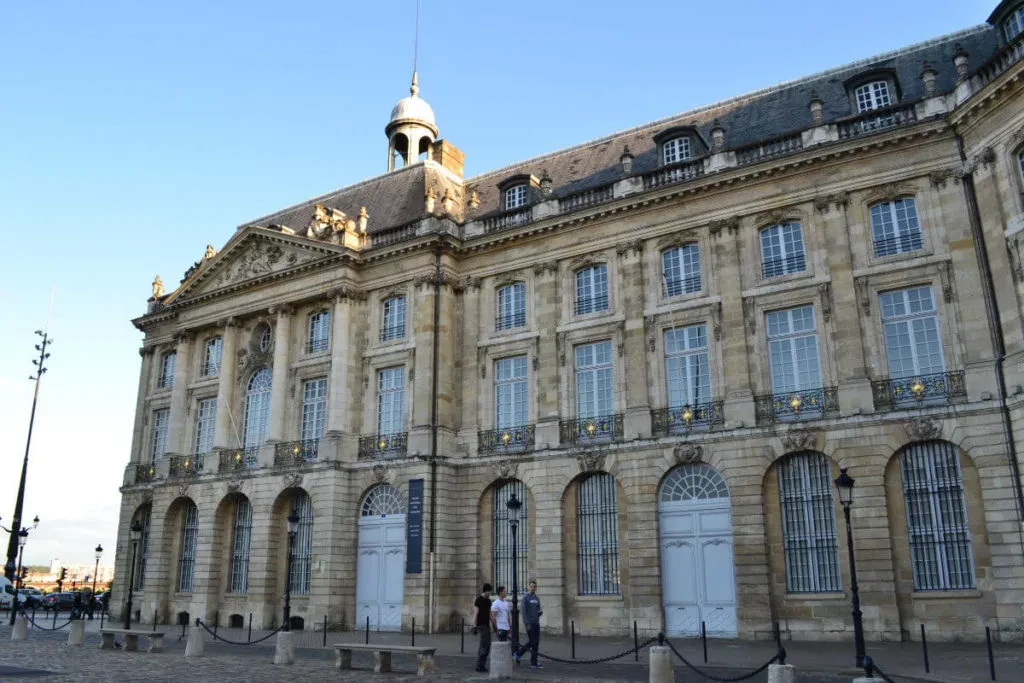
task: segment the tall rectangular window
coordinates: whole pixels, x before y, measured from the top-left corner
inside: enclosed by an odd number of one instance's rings
[[[200,455],[211,453],[213,449],[217,400],[216,398],[200,399],[197,404],[195,428],[195,435],[193,445],[193,454]]]
[[[158,388],[170,388],[173,386],[176,363],[176,352],[173,351],[162,354],[161,360],[160,371],[157,384]]]
[[[893,201],[878,203],[871,207],[870,211],[875,257],[882,257],[920,250],[922,246],[922,239],[914,198],[905,198]]]
[[[575,346],[575,366],[577,397],[577,418],[601,417],[614,414],[612,346],[610,341]]]
[[[762,272],[765,279],[806,271],[806,263],[800,223],[792,222],[763,228],[760,233],[762,253]]]
[[[301,440],[306,441],[320,439],[324,433],[326,418],[327,392],[327,378],[317,378],[316,379],[306,380],[303,384],[303,398],[301,422]]]
[[[584,595],[619,594],[618,545],[617,539],[618,519],[616,482],[612,474],[598,473],[580,481],[577,490],[577,551],[579,582],[579,594]]]
[[[324,310],[310,315],[308,321],[308,327],[306,353],[310,354],[328,350],[330,329],[330,315],[328,311]]]
[[[609,306],[607,265],[601,264],[578,270],[575,274],[576,287],[575,308],[576,315],[581,315],[608,310]]]
[[[239,497],[236,503],[232,552],[230,591],[233,594],[246,594],[248,587],[248,574],[252,524],[252,511],[250,501],[244,497]]]
[[[202,376],[210,377],[219,374],[221,362],[222,348],[222,337],[217,336],[207,340],[204,345],[204,353],[201,371]]]
[[[706,326],[696,325],[691,327],[667,329],[664,334],[668,404],[668,408],[678,408],[711,402],[712,397],[707,347]]]
[[[198,531],[198,511],[194,503],[189,502],[184,512],[182,541],[180,557],[178,592],[190,593],[193,589],[195,563]]]
[[[294,595],[308,595],[310,590],[311,574],[313,511],[310,497],[304,493],[300,493],[295,496],[294,509],[299,518],[297,531],[292,549],[292,564],[289,579],[290,592]]]
[[[832,486],[828,459],[822,453],[805,452],[792,455],[780,461],[778,471],[788,592],[835,592],[841,590],[841,580]]]
[[[496,329],[503,330],[517,328],[525,326],[525,283],[514,283],[502,287],[497,291],[498,305],[498,314],[496,324]]]
[[[527,413],[527,356],[502,359],[495,362],[495,425],[497,429],[503,429],[521,426],[526,424],[528,420]]]
[[[403,338],[405,336],[406,318],[406,298],[403,296],[389,297],[383,302],[382,309],[382,321],[380,335],[381,341],[385,341]]]
[[[525,206],[527,199],[527,189],[526,185],[517,185],[505,190],[504,194],[505,206],[505,210],[510,210]]]
[[[153,412],[152,416],[151,445],[151,461],[163,455],[167,452],[167,443],[169,419],[169,409],[160,409]]]
[[[813,305],[766,313],[766,321],[772,385],[772,393],[778,394],[820,388],[821,382],[818,349],[818,340]]]
[[[517,547],[516,562],[519,577],[528,577],[529,533],[529,510],[526,487],[520,480],[509,480],[494,489],[493,512],[494,527],[493,560],[493,576],[494,585],[511,587],[513,574],[511,529],[509,524],[507,503],[514,493],[521,504],[517,537]],[[518,580],[523,583],[524,578]]]
[[[1007,43],[1011,43],[1015,40],[1017,36],[1024,32],[1024,5],[1017,8],[1008,15],[1007,19],[1003,22],[1004,35]]]
[[[665,296],[669,297],[700,292],[702,287],[701,269],[699,247],[695,243],[665,250],[662,255],[663,283]]]
[[[940,373],[944,372],[944,362],[932,290],[928,286],[880,293],[880,305],[883,324],[889,374],[892,379]]]
[[[148,553],[148,546],[150,530],[151,506],[146,506],[140,515],[139,519],[143,527],[142,537],[138,547],[138,555],[135,585],[135,591],[144,588]]]
[[[378,410],[377,431],[378,435],[398,434],[405,431],[404,426],[404,393],[405,389],[404,378],[404,367],[381,369],[378,373]]]

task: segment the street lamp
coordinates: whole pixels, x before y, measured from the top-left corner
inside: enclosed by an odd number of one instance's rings
[[[14,592],[13,605],[11,610],[10,623],[13,626],[17,614],[18,606],[19,591],[21,587],[22,581],[23,552],[29,533],[27,529],[23,528],[17,534],[19,552],[16,579],[14,585]]]
[[[95,560],[96,560],[93,577],[92,594],[90,600],[90,607],[89,611],[90,619],[92,618],[93,608],[96,601],[96,592],[98,568],[98,564],[102,556],[103,550],[102,545],[97,545],[95,552]]]
[[[290,631],[290,581],[292,573],[293,551],[294,543],[297,532],[300,519],[297,513],[297,509],[294,506],[292,512],[287,518],[288,548],[287,568],[285,586],[285,597],[283,617],[283,631],[287,632]]]
[[[128,589],[127,612],[124,629],[130,631],[131,625],[133,592],[135,573],[137,546],[142,536],[143,528],[141,521],[137,518],[132,524],[129,531],[129,537],[132,547],[132,551]]]
[[[511,630],[511,637],[513,648],[518,648],[519,638],[518,581],[517,534],[522,503],[517,497],[513,491],[506,504],[512,539],[512,606],[511,615],[512,619]]]
[[[845,519],[851,579],[852,612],[854,631],[856,655],[856,666],[859,668],[863,666],[865,655],[865,646],[862,621],[862,614],[860,607],[850,510],[853,495],[854,479],[848,475],[847,470],[844,468],[840,470],[840,474],[834,481],[843,510]]]

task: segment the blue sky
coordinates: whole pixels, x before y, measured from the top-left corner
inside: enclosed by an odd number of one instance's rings
[[[44,381],[29,470],[26,514],[44,520],[25,548],[27,562],[90,562],[96,542],[114,550],[121,476],[129,457],[141,338],[128,321],[143,312],[155,273],[172,289],[209,242],[220,249],[238,224],[309,197],[379,174],[387,167],[384,127],[393,104],[407,93],[411,68],[415,0],[368,2],[82,2],[6,3],[0,25],[0,305],[0,525],[10,522],[31,403],[32,331],[44,325],[51,284],[56,285],[51,368]],[[434,108],[441,134],[465,152],[467,174],[474,174],[712,102],[985,22],[996,0],[860,0],[856,4],[813,1],[732,2],[552,0],[504,3],[422,0],[419,62],[421,94]]]

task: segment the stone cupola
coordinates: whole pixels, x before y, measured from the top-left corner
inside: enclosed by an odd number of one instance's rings
[[[410,95],[400,100],[392,110],[390,120],[384,131],[389,139],[388,158],[388,172],[396,169],[396,156],[402,159],[401,167],[416,161],[420,155],[430,154],[431,147],[438,135],[433,111],[429,104],[419,96],[418,76],[414,70],[410,90]]]

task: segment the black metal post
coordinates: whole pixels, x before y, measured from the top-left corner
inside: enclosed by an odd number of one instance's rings
[[[706,623],[703,620],[701,623],[701,634],[703,650],[703,660],[706,665],[708,663],[707,648]]]
[[[252,613],[249,613],[248,625],[247,642],[251,642],[252,620]]]
[[[637,626],[637,622],[635,619],[633,623],[634,637],[634,647],[635,661],[639,660],[638,632]]]
[[[519,621],[518,598],[518,574],[517,541],[518,519],[511,524],[512,544],[512,603],[511,616],[512,620],[511,629],[511,639],[513,652],[517,652],[519,647]]]
[[[465,628],[465,620],[463,616],[460,627],[460,654],[464,654]]]
[[[19,592],[21,585],[21,576],[24,546],[19,543],[18,556],[18,562],[15,582],[13,585],[15,590],[13,600],[10,618],[10,625],[14,625],[16,618],[18,607]]]
[[[571,622],[571,655],[572,659],[576,659],[575,650],[575,632],[574,619]]]
[[[129,582],[128,587],[127,612],[124,629],[129,631],[131,627],[131,621],[133,602],[133,595],[134,579],[138,541],[132,539],[132,551]]]
[[[368,614],[366,618],[365,635],[365,644],[369,643],[370,618]]]
[[[285,584],[285,595],[283,617],[283,623],[282,630],[286,632],[290,632],[290,581],[292,573],[292,558],[295,533],[289,531],[288,536],[288,554]]]
[[[855,557],[851,522],[850,503],[845,503],[843,506],[848,547],[851,581],[852,616],[853,620],[855,644],[855,666],[862,669],[865,655],[865,645],[857,579]]]
[[[924,665],[926,673],[930,673],[930,668],[926,636],[925,627],[923,623],[920,626],[922,647],[923,651]]]
[[[415,624],[415,616],[413,616],[411,626],[411,646],[415,647],[415,631],[416,633]]]
[[[94,602],[95,600],[97,583],[97,579],[99,556],[96,559],[94,570],[92,590],[92,598]]]
[[[327,614],[325,614],[323,621],[323,647],[326,648],[327,640]]]
[[[988,657],[990,676],[991,680],[993,681],[997,680],[996,676],[990,631],[990,627],[986,626],[985,630],[986,636],[987,653]]]

